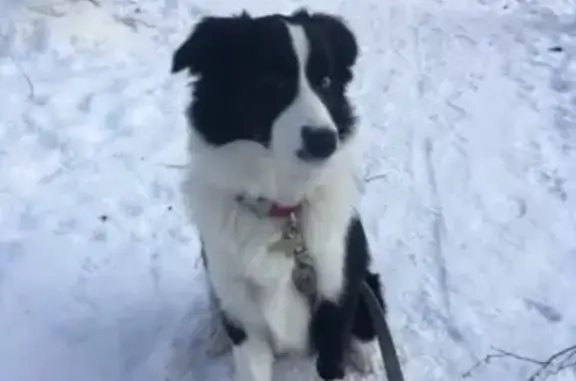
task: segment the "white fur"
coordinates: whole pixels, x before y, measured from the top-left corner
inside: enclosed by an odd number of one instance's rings
[[[353,338],[351,342],[351,347],[348,356],[348,360],[353,367],[362,375],[368,375],[374,373],[381,361],[380,350],[376,341],[374,340],[367,342],[363,342],[357,339]]]
[[[280,115],[273,128],[271,149],[266,149],[256,143],[240,141],[218,148],[209,147],[192,131],[190,141],[191,166],[184,187],[185,200],[205,245],[210,280],[223,308],[230,317],[238,321],[247,333],[247,340],[233,349],[234,360],[238,381],[270,381],[274,354],[290,352],[301,353],[307,349],[310,316],[306,302],[294,288],[291,279],[293,259],[282,253],[268,252],[268,246],[281,237],[283,221],[259,217],[237,203],[235,196],[239,194],[262,196],[283,204],[293,204],[306,200],[302,218],[304,236],[318,272],[319,291],[325,298],[334,299],[341,295],[343,284],[344,241],[356,198],[356,189],[353,177],[350,144],[353,137],[326,162],[320,165],[301,162],[295,155],[301,144],[299,127],[305,125],[335,128],[327,109],[310,87],[305,75],[301,75],[299,93],[294,102]],[[301,26],[289,26],[289,30],[302,68],[308,53],[308,43]]]
[[[318,96],[313,90],[307,78],[305,71],[305,66],[309,53],[309,46],[307,38],[302,27],[289,25],[289,32],[292,38],[294,49],[299,61],[299,90],[294,102],[281,113],[273,125],[272,142],[272,149],[278,157],[285,161],[289,162],[299,160],[295,155],[296,151],[302,147],[302,143],[301,130],[303,126],[308,126],[312,128],[320,128],[332,130],[336,133],[337,129],[332,119],[328,110]]]

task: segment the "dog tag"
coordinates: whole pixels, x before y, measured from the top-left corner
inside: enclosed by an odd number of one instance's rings
[[[273,243],[269,247],[269,251],[276,251],[285,253],[287,255],[293,255],[298,248],[299,244],[297,240],[292,238],[282,238],[277,241]]]
[[[310,299],[314,298],[317,290],[317,284],[316,273],[315,269],[311,263],[311,259],[309,260],[301,261],[303,260],[302,256],[296,260],[296,265],[292,273],[292,280],[295,287],[299,292],[305,296]]]

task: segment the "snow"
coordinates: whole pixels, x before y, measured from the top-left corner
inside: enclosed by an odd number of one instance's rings
[[[205,285],[194,226],[186,219],[178,189],[185,161],[184,136],[186,127],[182,110],[187,94],[184,76],[169,76],[171,54],[201,15],[234,13],[245,7],[254,13],[287,12],[301,6],[343,14],[357,33],[362,52],[352,93],[361,119],[363,143],[359,169],[366,178],[361,209],[376,256],[375,266],[385,279],[391,324],[408,380],[457,380],[495,347],[539,360],[576,343],[576,21],[574,0],[390,0],[288,1],[158,0],[1,0],[0,13],[0,381],[33,381],[230,380],[230,357],[208,358],[202,343],[208,315]],[[524,381],[538,369],[534,364],[503,358],[477,368],[467,380]],[[311,380],[310,364],[282,362],[277,380]],[[576,381],[576,370],[566,370],[550,380]]]

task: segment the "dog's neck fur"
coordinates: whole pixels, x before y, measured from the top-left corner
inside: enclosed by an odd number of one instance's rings
[[[283,205],[297,205],[308,199],[320,188],[327,186],[336,186],[343,177],[353,177],[353,166],[352,149],[355,139],[351,139],[324,165],[314,168],[305,164],[299,165],[295,163],[286,164],[274,158],[267,149],[257,143],[246,141],[235,142],[223,147],[215,148],[208,147],[205,143],[198,141],[199,137],[193,133],[189,143],[191,152],[190,177],[195,180],[197,186],[212,188],[216,191],[228,193],[232,199],[240,195],[255,198],[262,197],[273,202]]]

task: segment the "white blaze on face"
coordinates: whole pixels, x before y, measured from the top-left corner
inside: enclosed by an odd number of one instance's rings
[[[298,160],[297,153],[302,147],[302,127],[307,126],[313,128],[331,129],[336,133],[337,129],[327,108],[317,94],[312,88],[306,74],[306,70],[310,49],[310,44],[303,27],[298,25],[287,24],[288,31],[291,37],[294,51],[298,61],[298,90],[293,101],[279,116],[274,123],[272,129],[272,138],[271,147],[275,155],[281,158],[292,162]]]

